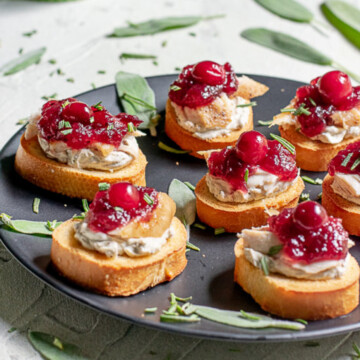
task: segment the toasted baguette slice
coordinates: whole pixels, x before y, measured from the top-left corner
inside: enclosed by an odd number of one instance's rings
[[[77,220],[69,220],[60,225],[53,233],[53,240],[51,250],[51,258],[52,262],[61,275],[82,286],[109,296],[129,296],[166,281],[170,281],[182,272],[186,266],[187,260],[185,255],[187,234],[184,226],[177,218],[173,218],[172,225],[175,231],[175,235],[169,239],[159,252],[152,255],[134,258],[126,256],[119,256],[115,258],[108,258],[103,254],[84,248],[74,236],[74,225]]]
[[[276,274],[265,275],[262,270],[254,266],[245,258],[243,250],[243,239],[239,239],[235,245],[235,264],[234,281],[240,285],[246,292],[250,294],[257,303],[266,311],[284,318],[294,319],[299,318],[306,320],[318,320],[338,317],[349,313],[357,307],[359,302],[359,266],[356,260],[351,256],[345,274],[340,278],[324,280],[307,280],[290,278]]]
[[[127,166],[119,170],[113,172],[109,172],[94,170],[86,170],[74,168],[46,157],[40,146],[36,137],[26,140],[23,134],[15,159],[15,169],[23,178],[36,185],[47,190],[72,197],[85,198],[91,201],[98,190],[98,183],[103,182],[107,182],[111,184],[122,181],[130,182],[136,185],[145,186],[145,169],[147,162],[144,155],[140,150],[138,158]]]
[[[275,196],[253,201],[246,203],[230,203],[222,202],[217,199],[210,193],[204,176],[199,182],[195,188],[197,212],[199,219],[203,222],[214,228],[219,228],[223,227],[228,232],[239,232],[246,228],[257,227],[266,224],[269,216],[269,210],[276,210],[280,211],[281,209],[295,207],[304,188],[304,183],[300,177],[285,191]]]
[[[322,204],[325,208],[328,214],[342,219],[342,223],[346,231],[347,231],[352,235],[360,236],[360,206],[349,201],[334,192],[331,186],[333,182],[334,178],[328,174],[324,180],[322,186]]]
[[[191,132],[187,131],[178,124],[176,113],[169,99],[166,106],[165,131],[169,138],[175,142],[181,148],[185,150],[191,150],[190,155],[199,158],[204,158],[204,156],[196,152],[214,149],[221,149],[226,147],[235,145],[235,144],[241,133],[248,131],[253,129],[253,115],[252,108],[249,109],[249,119],[246,125],[242,129],[233,131],[228,135],[224,135],[209,139],[200,139],[193,136]]]
[[[327,171],[330,162],[337,154],[341,150],[345,149],[349,144],[360,140],[360,136],[345,140],[337,144],[328,144],[312,140],[296,130],[295,126],[290,126],[285,128],[281,126],[279,126],[280,135],[294,145],[296,149],[296,158],[297,166],[305,170],[318,172],[321,171]]]

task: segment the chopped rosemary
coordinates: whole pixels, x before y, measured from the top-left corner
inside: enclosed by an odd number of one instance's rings
[[[300,196],[300,202],[306,201],[310,199],[310,194],[308,193],[302,193]]]
[[[64,348],[64,347],[61,341],[56,337],[55,337],[53,341],[53,345],[60,349],[61,350],[65,349]]]
[[[342,166],[346,167],[349,162],[350,161],[352,156],[353,156],[353,152],[351,152],[351,154],[350,152],[342,162],[341,165]]]
[[[102,101],[100,101],[96,104],[91,106],[94,108],[100,111],[104,110],[104,107],[100,104],[102,104]]]
[[[198,322],[200,321],[200,317],[195,314],[189,315],[191,316],[175,315],[169,315],[164,314],[160,315],[160,321],[163,322],[167,322],[186,323]]]
[[[66,81],[70,83],[74,83],[75,82],[74,78],[67,78]]]
[[[248,313],[243,310],[240,310],[240,316],[246,319],[251,320],[257,321],[260,320],[260,317],[252,315]]]
[[[132,122],[128,123],[127,126],[128,132],[135,132],[136,130],[136,129]]]
[[[219,235],[225,233],[226,231],[224,227],[219,227],[221,228],[216,228],[214,229],[214,233],[215,235]]]
[[[183,70],[179,67],[175,67],[174,70],[177,71],[181,71]]]
[[[308,323],[306,320],[302,319],[298,318],[300,319],[294,319],[294,321],[301,323],[305,325],[309,324]]]
[[[18,53],[20,56],[23,52],[23,48],[19,48]]]
[[[270,275],[269,274],[268,264],[266,258],[263,256],[260,261],[260,264],[263,271],[265,275],[266,276]]]
[[[53,220],[51,223],[51,221],[47,221],[46,227],[51,231],[55,230],[57,222],[57,220]]]
[[[284,108],[279,111],[282,113],[287,113],[287,112],[291,113],[296,116],[303,115],[307,115],[307,116],[311,114],[311,112],[306,108],[304,103],[301,103],[297,109],[293,108]]]
[[[317,105],[315,101],[310,97],[309,96],[309,100],[312,105],[316,107]]]
[[[196,37],[196,33],[193,32],[189,32],[189,36]]]
[[[49,58],[48,63],[52,64],[56,64],[57,63],[56,59],[50,59]]]
[[[158,143],[158,147],[163,150],[171,153],[178,154],[186,154],[190,152],[191,151],[186,150],[182,150],[173,148],[167,145],[160,141]]]
[[[268,254],[270,256],[276,255],[277,254],[282,250],[283,246],[282,244],[278,244],[280,245],[275,245],[271,247],[270,248]]]
[[[276,135],[272,133],[270,134],[271,138],[272,138],[277,141],[282,145],[288,150],[289,150],[291,154],[295,154],[295,149],[294,145],[293,145],[288,141],[280,136]]]
[[[89,207],[88,200],[86,199],[82,199],[82,203],[83,209],[85,213],[89,211]]]
[[[40,198],[35,197],[33,201],[33,212],[37,214],[39,213]]]
[[[119,212],[123,212],[125,210],[121,207],[116,206],[115,205],[114,210]]]
[[[146,193],[145,192],[143,199],[144,197],[145,202],[150,205],[153,205],[154,203],[153,199]]]
[[[85,217],[85,213],[81,213],[80,215],[74,214],[74,217],[73,215],[72,219],[79,220],[83,220]]]
[[[27,117],[25,118],[19,119],[16,123],[16,125],[24,125],[28,123],[29,118]]]
[[[109,123],[107,127],[107,131],[115,129],[114,128],[114,123]]]
[[[184,183],[190,190],[194,191],[195,190],[195,186],[189,182],[187,181],[184,182]]]
[[[144,309],[144,312],[147,313],[155,313],[156,312],[158,308],[156,307],[151,307],[153,308],[148,308]]]
[[[61,76],[65,75],[65,74],[59,67],[56,71],[58,75],[62,75]]]
[[[105,182],[102,182],[98,184],[99,190],[102,191],[108,190],[110,188],[110,184]]]
[[[106,74],[106,71],[104,70],[98,70],[97,73],[100,74]]]
[[[351,167],[351,170],[354,170],[360,163],[360,155],[355,161]]]
[[[196,251],[198,251],[199,253],[200,250],[201,249],[188,241],[186,243],[186,248]]]
[[[171,85],[170,88],[170,90],[174,91],[178,91],[181,90],[181,87],[180,87],[176,85]]]
[[[90,84],[93,89],[96,89],[96,87],[95,83],[91,82],[93,83]]]
[[[89,121],[90,123],[94,123],[95,119],[94,121],[94,116],[90,117]]]
[[[45,96],[45,95],[40,98],[47,101],[53,99],[54,99],[56,98],[58,94],[56,93],[53,94],[48,96]]]
[[[137,103],[137,104],[149,109],[152,110],[156,111],[157,109],[157,108],[153,106],[141,99],[127,93],[124,93],[122,96],[123,99],[131,103],[132,102]]]
[[[194,227],[202,230],[206,230],[206,226],[202,224],[198,223],[194,223],[193,226]]]
[[[67,130],[63,130],[60,132],[64,135],[67,135],[72,133],[73,129],[65,129]]]
[[[235,107],[239,108],[250,107],[257,106],[257,102],[255,101],[251,101],[251,102],[243,104],[240,104]]]
[[[133,59],[151,59],[156,60],[157,58],[157,56],[148,54],[130,53],[123,53],[119,55],[120,60]]]
[[[247,183],[249,175],[249,170],[248,167],[245,171],[244,178],[245,183]]]
[[[301,176],[301,177],[305,182],[315,185],[321,185],[323,182],[323,180],[319,178],[313,179],[307,176]]]
[[[67,100],[63,102],[61,106],[63,109],[68,105],[71,103]]]
[[[37,30],[33,29],[35,30],[31,30],[33,31],[23,33],[22,35],[26,37],[30,37],[37,33]]]
[[[191,299],[192,301],[192,296],[191,296],[184,298],[179,297],[175,296],[175,300],[178,301],[186,303],[190,301]]]
[[[158,62],[154,60],[152,63],[154,64],[152,65],[158,66]]]
[[[268,126],[272,124],[273,120],[265,121],[259,120],[258,123],[259,125],[264,126]]]

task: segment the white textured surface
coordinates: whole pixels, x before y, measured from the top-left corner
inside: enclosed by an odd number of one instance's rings
[[[132,0],[128,1],[110,0],[86,0],[66,3],[53,3],[25,1],[0,1],[0,66],[17,56],[20,47],[26,52],[44,46],[48,48],[41,64],[9,77],[0,77],[0,148],[18,128],[15,124],[17,120],[37,111],[42,104],[41,96],[57,93],[59,97],[67,97],[91,89],[91,83],[100,86],[114,82],[114,75],[119,69],[135,72],[145,76],[176,72],[174,68],[205,59],[211,59],[222,63],[229,60],[238,72],[262,74],[306,81],[331,69],[298,61],[248,42],[240,37],[239,33],[245,28],[262,26],[290,33],[308,42],[352,70],[359,72],[360,53],[334,30],[329,31],[330,37],[326,38],[307,25],[294,23],[278,18],[258,6],[251,0],[229,0],[225,1],[195,0]],[[321,346],[307,347],[304,343],[282,344],[239,344],[193,339],[154,331],[129,324],[87,308],[50,289],[21,267],[0,244],[0,360],[41,359],[25,338],[27,328],[52,333],[62,339],[80,345],[93,359],[269,359],[350,359],[352,342],[360,343],[359,334],[348,334],[318,341]],[[117,26],[125,25],[126,19],[135,22],[163,16],[204,14],[208,15],[226,13],[226,18],[201,23],[194,27],[151,36],[122,39],[108,39],[103,36],[109,33]],[[150,60],[129,60],[122,64],[118,57],[121,52],[137,52],[157,55],[159,65],[155,67]],[[316,13],[318,19],[324,21],[318,8],[321,1],[301,1]],[[64,72],[64,76],[48,74],[59,68]],[[29,38],[21,34],[37,29],[37,33]],[[57,65],[51,65],[46,61],[53,58],[57,60]],[[11,334],[7,330],[14,326],[19,329]],[[354,4],[360,7],[360,0],[348,0]],[[98,74],[97,70],[107,70],[105,75]],[[70,77],[75,79],[74,83],[65,82]],[[168,41],[166,47],[160,46],[164,40]],[[196,32],[196,37],[189,36],[189,32]]]

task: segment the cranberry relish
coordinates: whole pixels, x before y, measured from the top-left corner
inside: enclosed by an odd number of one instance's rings
[[[192,108],[202,107],[207,105],[214,101],[216,97],[220,96],[223,92],[229,95],[233,94],[238,88],[238,81],[233,69],[229,63],[225,63],[223,66],[211,61],[203,61],[193,65],[189,65],[183,68],[183,69],[177,80],[170,86],[169,99],[180,106]]]
[[[323,132],[327,126],[331,126],[332,122],[331,115],[337,111],[346,111],[351,109],[360,105],[360,86],[352,87],[349,77],[344,73],[340,71],[332,71],[312,80],[309,85],[303,86],[297,89],[295,101],[295,109],[305,108],[305,113],[301,112],[297,118],[301,126],[301,130],[303,134],[309,137],[313,137]]]
[[[336,172],[350,174],[360,175],[360,142],[356,142],[347,146],[347,148],[339,152],[330,162],[328,170],[330,175],[334,176]]]
[[[79,149],[86,148],[95,143],[101,143],[114,145],[115,147],[119,146],[124,136],[132,129],[131,124],[128,130],[128,124],[132,123],[136,128],[142,121],[135,117],[121,112],[115,116],[109,113],[103,106],[99,104],[89,107],[84,103],[72,98],[61,100],[51,100],[44,104],[42,108],[41,115],[38,125],[40,136],[49,142],[54,141],[64,141],[71,149]]]
[[[239,138],[235,147],[226,148],[218,152],[212,152],[208,160],[209,174],[219,178],[228,182],[234,191],[238,190],[247,193],[247,178],[255,173],[258,168],[278,176],[280,181],[291,181],[296,178],[298,174],[298,170],[296,166],[295,154],[292,154],[276,140],[267,140],[263,135],[256,131],[249,131],[242,134]]]
[[[157,191],[151,188],[135,186],[129,183],[118,183],[113,185],[107,190],[99,191],[90,205],[86,217],[90,229],[95,232],[100,232],[107,233],[119,227],[125,226],[132,220],[141,218],[141,221],[149,221],[151,213],[158,206],[158,195]]]
[[[307,201],[300,204],[295,209],[284,209],[279,215],[270,217],[268,220],[270,231],[278,236],[283,245],[281,256],[286,256],[290,261],[308,264],[315,262],[329,260],[340,260],[345,258],[348,252],[348,234],[343,228],[341,219],[336,218],[327,215],[326,210],[318,203],[311,201]]]

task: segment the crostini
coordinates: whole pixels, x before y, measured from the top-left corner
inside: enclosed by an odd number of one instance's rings
[[[271,212],[280,210],[286,207],[293,207],[297,205],[300,195],[304,188],[304,184],[299,174],[299,170],[296,166],[295,155],[276,140],[267,140],[261,133],[254,131],[242,133],[235,146],[218,151],[213,151],[205,157],[210,171],[199,181],[195,189],[197,212],[199,219],[213,228],[223,228],[228,232],[238,232],[245,228],[264,225]]]
[[[282,113],[274,117],[273,124],[279,125],[280,135],[295,146],[297,154],[297,164],[302,169],[312,171],[326,171],[331,159],[341,150],[351,143],[360,140],[360,86],[353,87],[349,78],[345,73],[338,71],[332,71],[312,80],[309,85],[303,86],[297,89],[296,96],[286,108],[282,109]]]
[[[51,251],[51,260],[55,267],[63,276],[80,285],[109,296],[127,296],[132,295],[165,281],[170,281],[184,270],[187,260],[185,255],[187,235],[184,225],[174,216],[176,208],[174,202],[167,194],[159,192],[151,188],[135,186],[129,183],[117,183],[104,190],[98,192],[83,220],[68,220],[54,230]]]
[[[348,250],[354,243],[350,240],[339,219],[327,215],[326,210],[316,202],[308,201],[298,205],[296,209],[285,209],[277,216],[269,217],[267,226],[244,230],[235,245],[235,265],[234,280],[266,311],[284,318],[310,320],[317,320],[337,317],[347,314],[356,308],[359,302],[359,267],[357,261],[350,254]]]
[[[335,158],[331,161],[328,169],[329,173],[325,178],[323,182],[322,200],[322,204],[330,215],[341,218],[344,228],[352,235],[360,236],[360,141],[349,145],[346,149],[339,152]]]
[[[40,114],[32,116],[22,137],[15,158],[15,169],[25,179],[38,186],[48,190],[72,197],[86,198],[92,200],[98,189],[99,182],[115,183],[121,181],[127,181],[139,185],[145,185],[145,169],[147,162],[136,141],[136,137],[143,135],[136,128],[141,122],[137,117],[122,113],[115,116],[111,114],[100,104],[89,106],[73,98],[62,100],[51,100],[44,104]]]
[[[253,129],[253,114],[250,99],[262,95],[268,91],[268,87],[245,76],[237,77],[231,65],[227,63],[223,65],[210,61],[203,61],[196,64],[184,67],[177,80],[170,85],[169,98],[166,105],[165,131],[167,135],[171,139],[183,149],[191,151],[190,154],[196,157],[203,158],[202,154],[197,152],[212,149],[221,149],[235,144],[240,134],[245,131]]]

